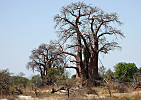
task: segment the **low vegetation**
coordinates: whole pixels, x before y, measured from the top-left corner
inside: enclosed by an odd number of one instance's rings
[[[99,74],[99,80],[95,81],[97,82],[97,87],[93,86],[93,84],[88,82],[89,81],[80,78],[76,78],[76,75],[72,75],[70,79],[68,72],[64,71],[64,69],[60,67],[56,68],[51,68],[48,72],[48,74],[43,83],[40,76],[40,75],[31,76],[33,77],[30,79],[20,75],[18,76],[14,76],[7,70],[1,70],[0,73],[0,98],[6,98],[10,100],[15,100],[13,99],[19,98],[19,99],[25,96],[32,98],[47,99],[54,98],[67,100],[65,99],[72,99],[83,100],[88,99],[92,100],[95,99],[102,100],[100,99],[109,100],[121,100],[119,99],[128,100],[134,100],[138,99],[139,100],[141,96],[140,93],[141,89],[140,88],[140,84],[141,78],[140,67],[138,70],[138,68],[134,66],[134,68],[137,68],[132,77],[128,76],[129,74],[121,74],[117,77],[118,73],[117,69],[120,68],[120,65],[129,64],[127,63],[120,63],[115,66],[115,71],[113,72],[112,70],[104,68],[104,73],[102,73],[102,69],[101,72],[102,74]],[[126,73],[129,73],[130,70],[126,70]],[[123,75],[121,79],[120,75]],[[123,73],[122,69],[120,69]],[[127,78],[127,76],[128,77],[128,81]]]
[[[55,26],[60,40],[52,41],[48,44],[44,44],[39,45],[39,47],[34,49],[29,57],[29,61],[26,67],[31,70],[39,72],[39,75],[32,76],[31,79],[26,78],[22,72],[18,75],[13,75],[7,70],[0,70],[0,99],[6,98],[9,100],[13,100],[17,98],[18,100],[47,99],[51,100],[56,98],[61,100],[65,99],[72,100],[72,99],[81,100],[89,99],[92,100],[96,99],[101,100],[131,100],[129,99],[135,100],[140,99],[141,73],[141,68],[139,68],[133,63],[129,63],[121,62],[116,65],[114,71],[110,69],[106,70],[103,63],[101,67],[98,66],[99,60],[99,52],[107,54],[109,51],[122,48],[118,44],[118,36],[124,38],[124,34],[114,26],[118,25],[122,25],[122,23],[119,19],[117,13],[105,13],[102,9],[88,5],[83,2],[76,2],[69,5],[62,7],[60,13],[54,16]],[[68,68],[72,68],[76,70],[76,74],[70,78],[69,73],[65,69]],[[110,39],[106,36],[113,36]]]

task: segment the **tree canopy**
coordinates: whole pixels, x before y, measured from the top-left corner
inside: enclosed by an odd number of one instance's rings
[[[28,69],[32,69],[33,71],[35,70],[40,72],[41,78],[42,79],[44,79],[45,75],[46,77],[48,73],[48,70],[52,67],[58,67],[63,64],[63,55],[60,54],[63,54],[59,52],[61,51],[55,47],[57,46],[52,42],[49,44],[42,44],[36,49],[32,50],[32,53],[30,57],[30,61],[28,62],[27,67]]]
[[[56,67],[61,66],[67,68],[72,68],[76,69],[76,78],[83,78],[83,79],[95,84],[94,82],[98,79],[98,65],[99,53],[101,52],[105,54],[106,54],[110,51],[118,48],[122,48],[118,45],[117,39],[120,37],[124,37],[124,35],[121,31],[121,30],[116,28],[118,24],[119,25],[122,25],[122,23],[119,19],[117,13],[109,13],[105,12],[101,9],[88,4],[86,4],[83,2],[76,2],[62,7],[59,14],[54,15],[55,27],[57,31],[59,38],[57,42],[51,42],[48,44],[41,44],[38,48],[33,50],[31,56],[30,55],[30,60],[27,65],[27,67],[32,69],[34,71],[35,69],[40,72],[41,76],[41,79],[44,79],[44,76],[47,77],[49,69],[52,67]],[[67,64],[65,61],[66,61],[66,55],[69,55],[72,60],[68,59],[71,62]],[[73,63],[73,66],[70,64]]]
[[[123,37],[124,37],[124,34],[120,30],[115,27],[114,28],[113,22],[115,24],[122,25],[122,23],[119,19],[117,13],[107,13],[100,9],[91,5],[88,5],[83,2],[75,2],[61,8],[60,14],[58,14],[54,17],[55,25],[56,28],[60,38],[63,42],[65,42],[69,39],[72,39],[74,44],[71,44],[70,47],[77,47],[77,52],[74,54],[70,54],[76,57],[75,58],[76,66],[69,68],[75,68],[77,73],[76,72],[76,77],[80,77],[81,76],[85,77],[91,81],[92,82],[94,82],[94,80],[98,79],[98,64],[99,52],[102,52],[106,54],[110,51],[115,49],[117,48],[121,48],[118,44],[116,40],[117,38],[118,40],[118,36]],[[86,53],[86,58],[87,64],[84,65],[82,55],[82,53],[83,49]],[[110,36],[112,36],[112,38],[107,38],[108,34]],[[87,75],[88,73],[88,77]]]
[[[126,77],[133,78],[134,72],[135,74],[138,70],[139,72],[138,68],[137,68],[135,63],[121,63],[123,62],[119,63],[115,66],[115,70],[116,76],[120,79],[124,77],[125,76]]]

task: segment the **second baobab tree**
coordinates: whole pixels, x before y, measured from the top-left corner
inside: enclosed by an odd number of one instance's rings
[[[113,50],[117,48],[121,48],[116,41],[118,38],[118,36],[123,37],[124,37],[124,35],[119,29],[115,28],[116,24],[120,25],[123,24],[119,21],[118,16],[116,13],[106,13],[102,10],[96,7],[91,6],[93,5],[88,5],[83,2],[75,2],[77,3],[72,3],[69,5],[62,7],[60,13],[55,16],[54,19],[56,23],[56,28],[60,37],[60,39],[65,40],[65,41],[71,38],[72,39],[74,40],[76,44],[72,46],[77,46],[77,52],[76,67],[78,67],[81,75],[80,76],[84,77],[90,81],[90,82],[95,83],[94,81],[98,79],[98,63],[99,53],[102,52],[106,54],[111,50]],[[84,64],[83,61],[82,51],[85,51],[85,57],[86,61]],[[107,37],[108,35],[108,39]]]
[[[27,64],[27,68],[30,69],[34,70],[32,71],[36,71],[40,72],[41,77],[41,81],[42,83],[45,82],[48,74],[48,72],[51,67],[55,67],[57,68],[61,66],[65,66],[62,64],[64,64],[63,59],[64,61],[64,56],[63,56],[61,51],[57,48],[56,44],[51,41],[49,44],[42,44],[36,49],[32,50],[31,55],[29,58],[30,58],[30,60]]]

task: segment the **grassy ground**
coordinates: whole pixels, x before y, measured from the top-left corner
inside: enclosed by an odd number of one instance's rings
[[[68,99],[68,95],[67,92],[57,92],[52,94],[50,93],[52,88],[58,89],[63,86],[50,86],[48,87],[42,88],[38,88],[37,90],[38,94],[38,98],[35,93],[31,88],[32,87],[29,87],[25,89],[23,87],[22,91],[23,89],[23,94],[21,95],[15,95],[17,94],[13,95],[7,96],[2,95],[1,98],[1,99],[3,98],[7,98],[7,100],[141,100],[141,89],[139,89],[139,88],[135,90],[131,88],[126,87],[126,90],[122,91],[114,88],[115,87],[93,87],[90,89],[84,87],[83,89],[76,92],[70,92],[70,95]],[[72,88],[73,90],[77,88]],[[120,93],[120,92],[124,92],[125,93]],[[90,91],[93,90],[93,92]]]

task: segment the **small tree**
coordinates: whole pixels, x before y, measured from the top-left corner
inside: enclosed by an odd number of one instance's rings
[[[115,68],[115,72],[117,77],[120,79],[122,79],[124,77],[128,78],[128,77],[132,79],[133,79],[134,72],[135,74],[138,70],[138,69],[134,63],[124,63],[120,62],[122,63],[118,63]]]
[[[9,71],[7,69],[5,70],[1,70],[0,73],[0,94],[3,95],[9,95],[10,94],[11,80],[9,79],[11,79]]]
[[[99,74],[103,75],[104,76],[106,72],[106,68],[102,65],[103,66],[99,67]]]
[[[62,77],[63,78],[64,69],[61,67],[55,68],[51,67],[53,68],[50,68],[46,77],[49,84],[51,84],[55,82]]]

